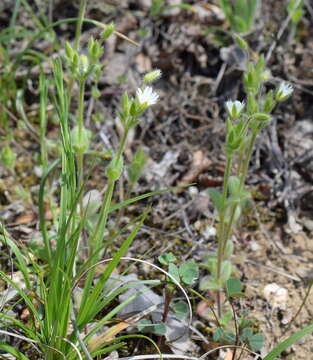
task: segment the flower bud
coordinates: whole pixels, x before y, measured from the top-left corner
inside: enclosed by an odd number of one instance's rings
[[[15,164],[16,156],[17,156],[15,152],[13,152],[11,148],[7,145],[3,147],[1,154],[1,159],[3,163],[6,167],[11,169],[14,168]]]
[[[114,156],[106,169],[105,173],[108,178],[113,181],[117,181],[120,177],[123,169],[123,158],[122,156],[118,158],[119,157]]]
[[[91,92],[92,98],[97,99],[101,96],[101,92],[100,91],[97,87],[98,86],[93,86]]]
[[[91,37],[88,43],[88,53],[91,63],[93,63],[97,61],[103,54],[104,51],[99,42],[92,37]]]
[[[80,55],[79,60],[78,68],[80,75],[84,76],[85,75],[88,73],[89,67],[89,61],[86,55]]]
[[[270,115],[269,115],[265,113],[255,113],[254,115],[253,113],[253,117],[256,121],[257,120],[261,122],[267,122],[271,119]]]
[[[84,153],[85,152],[89,149],[91,134],[90,130],[87,130],[87,129],[83,127],[81,131],[81,134],[79,134],[79,130],[78,126],[75,126],[72,131],[72,141],[74,150],[77,151]]]
[[[109,38],[115,30],[115,26],[114,23],[111,23],[107,25],[106,26],[104,30],[101,34],[101,37],[105,39]]]
[[[162,75],[162,74],[161,70],[157,69],[148,73],[144,76],[143,81],[146,83],[151,83],[155,81],[161,77]]]
[[[257,112],[259,107],[254,95],[250,93],[248,96],[247,103],[247,109],[249,114],[253,114]]]
[[[267,94],[265,100],[263,110],[267,113],[271,113],[276,104],[275,100],[274,99],[274,94],[272,90],[270,90]]]
[[[65,44],[65,52],[67,56],[70,61],[72,60],[75,52],[69,42],[67,41]]]
[[[234,34],[234,39],[238,46],[243,50],[247,50],[249,47],[247,42],[240,36],[238,34]]]
[[[293,91],[293,87],[290,85],[286,83],[281,83],[276,91],[275,98],[278,101],[283,101],[290,97]]]

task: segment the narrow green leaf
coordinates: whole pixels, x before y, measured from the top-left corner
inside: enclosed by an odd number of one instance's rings
[[[23,255],[16,244],[15,243],[9,236],[4,227],[0,221],[0,244],[1,242],[4,244],[10,248],[11,248],[16,257],[18,266],[21,271],[23,274],[23,278],[25,282],[26,287],[31,290],[31,285],[28,272],[29,271]]]
[[[29,358],[24,355],[19,351],[11,346],[4,343],[0,342],[0,350],[3,350],[5,352],[15,356],[16,359],[21,360],[30,360]]]
[[[91,294],[88,294],[88,297],[86,297],[84,302],[79,310],[77,320],[78,326],[85,324],[92,319],[101,309],[100,303],[99,303],[102,299],[100,295],[106,282],[118,264],[121,258],[125,253],[137,234],[142,225],[145,218],[146,218],[147,212],[145,212],[141,217],[139,222],[122,244],[118,250],[113,258],[107,266],[104,272],[92,290]]]
[[[118,210],[126,206],[144,199],[167,192],[176,190],[181,189],[187,186],[190,186],[191,184],[184,186],[170,187],[166,189],[163,189],[146,193],[130,199],[128,199],[111,207],[110,208],[108,212],[109,213],[114,212],[112,211]]]
[[[313,332],[313,324],[312,324],[307,327],[298,331],[289,337],[284,341],[278,345],[263,358],[263,360],[275,360],[281,353],[300,339],[305,336]]]

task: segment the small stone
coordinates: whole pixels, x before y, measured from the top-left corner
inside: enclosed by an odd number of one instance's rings
[[[210,238],[215,236],[217,232],[216,228],[210,225],[208,225],[205,229],[202,235],[203,235],[206,240],[210,239]]]
[[[188,189],[188,191],[192,198],[193,197],[194,197],[199,194],[199,190],[198,189],[196,186],[190,186]]]
[[[255,252],[261,249],[261,247],[256,241],[252,241],[251,240],[250,245],[251,250]]]
[[[263,292],[264,296],[269,303],[274,307],[276,307],[280,309],[285,310],[287,306],[288,293],[287,289],[284,288],[275,283],[270,283],[264,287]]]

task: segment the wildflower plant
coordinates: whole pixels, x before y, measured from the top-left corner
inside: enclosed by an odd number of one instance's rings
[[[114,289],[107,285],[111,275],[137,234],[148,212],[145,212],[117,232],[122,238],[120,246],[102,269],[99,276],[97,270],[98,264],[109,237],[107,226],[109,215],[115,210],[121,210],[128,204],[165,191],[157,191],[142,195],[113,206],[113,195],[116,183],[121,177],[124,167],[123,155],[129,131],[138,124],[149,107],[157,104],[159,97],[151,85],[161,74],[160,70],[155,70],[144,77],[142,84],[135,92],[135,96],[129,95],[125,92],[121,97],[118,115],[123,126],[124,132],[116,151],[105,168],[106,182],[102,198],[97,206],[93,226],[87,226],[89,202],[84,201],[87,168],[84,159],[86,155],[90,156],[90,142],[92,134],[84,122],[85,106],[84,100],[86,84],[96,87],[103,69],[101,59],[104,49],[103,41],[115,32],[114,24],[109,24],[103,31],[101,39],[90,38],[85,54],[80,49],[79,44],[80,28],[77,29],[76,38],[73,45],[66,43],[65,48],[65,55],[52,62],[52,80],[42,73],[39,80],[40,106],[40,131],[41,163],[43,172],[39,192],[39,223],[44,248],[40,252],[43,265],[39,264],[34,256],[29,256],[17,247],[2,223],[0,223],[0,241],[10,248],[16,257],[15,266],[21,271],[26,289],[20,287],[8,275],[1,271],[0,276],[19,297],[30,313],[30,319],[27,325],[10,315],[11,302],[10,296],[1,303],[2,309],[0,316],[2,327],[17,329],[25,341],[34,344],[36,350],[44,360],[48,360],[65,358],[70,359],[82,358],[82,354],[88,359],[119,348],[125,344],[118,336],[95,343],[93,338],[97,331],[113,318],[121,308],[134,299],[135,295],[106,313],[106,308],[120,294],[132,286],[130,283]],[[45,109],[51,101],[53,103],[60,130],[60,157],[51,162],[46,140],[47,116]],[[54,211],[53,223],[49,226],[45,217],[45,202],[47,198],[49,181],[59,170],[59,211]],[[139,150],[130,168],[129,177],[131,187],[139,178],[145,159],[143,152]],[[7,344],[0,343],[0,349],[24,360],[29,358],[18,350]],[[78,91],[77,112],[72,115],[71,110],[73,101],[71,93],[76,84]],[[1,153],[2,160],[9,166],[13,166],[14,158],[8,149]],[[86,252],[84,259],[79,255],[83,238],[89,239],[83,244]],[[81,0],[79,20],[83,19],[85,1]],[[77,299],[77,289],[79,281],[83,283]],[[14,333],[6,331],[11,337]],[[64,68],[69,76],[65,77]]]
[[[222,192],[210,188],[209,193],[218,213],[218,248],[217,253],[209,257],[208,267],[211,274],[210,280],[201,281],[201,289],[214,289],[220,292],[234,271],[230,258],[233,252],[233,244],[231,239],[235,228],[239,221],[243,210],[251,197],[250,193],[245,185],[251,157],[256,139],[260,133],[271,121],[271,113],[277,104],[288,99],[293,92],[293,88],[287,83],[281,83],[276,90],[265,91],[265,83],[268,77],[264,58],[261,54],[257,62],[249,61],[247,68],[243,75],[244,90],[246,94],[246,101],[229,100],[224,104],[227,113],[226,128],[226,138],[224,147],[226,162]],[[221,314],[221,306],[219,302],[219,311]]]

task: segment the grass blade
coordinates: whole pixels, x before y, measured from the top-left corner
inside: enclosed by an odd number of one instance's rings
[[[263,360],[275,360],[281,353],[300,339],[310,333],[313,332],[313,324],[312,324],[307,327],[298,331],[292,335],[284,341],[277,346],[264,357]]]
[[[4,343],[0,343],[0,350],[4,351],[10,354],[15,356],[16,359],[21,360],[30,360],[29,358],[24,355],[19,351],[11,346]]]

